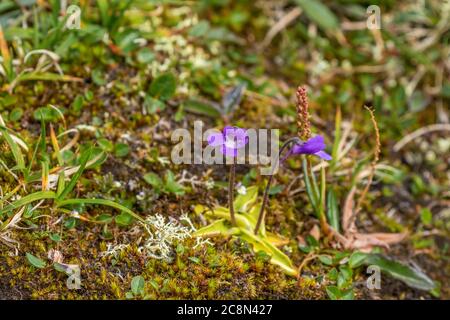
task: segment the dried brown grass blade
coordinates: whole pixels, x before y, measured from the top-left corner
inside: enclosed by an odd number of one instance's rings
[[[345,234],[346,234],[352,229],[351,222],[353,214],[354,204],[354,199],[356,191],[356,187],[354,185],[349,192],[345,200],[343,208],[342,221],[342,226],[344,233]]]

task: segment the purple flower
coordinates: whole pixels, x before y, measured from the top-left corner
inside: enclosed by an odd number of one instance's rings
[[[223,147],[219,149],[221,153],[227,156],[231,156],[236,157],[238,150],[244,147],[248,142],[248,136],[246,130],[241,128],[227,126],[223,129],[223,133],[213,133],[208,136],[208,144],[214,147],[221,146]]]
[[[319,157],[327,161],[333,159],[330,155],[324,151],[325,147],[324,138],[319,135],[312,138],[301,144],[297,144],[293,146],[288,155],[297,155],[301,154],[314,155]]]

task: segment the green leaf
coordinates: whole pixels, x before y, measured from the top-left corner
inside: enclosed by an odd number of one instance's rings
[[[23,114],[23,109],[18,107],[16,107],[10,112],[9,116],[9,120],[13,122],[20,120]]]
[[[411,287],[422,290],[428,291],[432,290],[436,288],[436,283],[420,270],[416,269],[395,261],[389,259],[377,254],[369,254],[365,262],[368,265],[374,265],[379,267],[381,271],[386,273],[394,278],[399,280],[405,283]]]
[[[149,91],[149,94],[153,97],[164,101],[169,99],[175,94],[176,86],[176,80],[174,75],[170,73],[166,73],[161,75],[152,81]]]
[[[101,71],[103,70],[97,69],[93,69],[91,73],[91,77],[94,83],[99,86],[105,85],[107,82],[104,77],[104,72]]]
[[[351,289],[343,291],[342,291],[336,286],[327,286],[326,289],[326,291],[328,295],[331,300],[353,300],[354,296],[353,290]]]
[[[65,219],[64,223],[64,227],[65,227],[70,230],[71,229],[75,228],[75,227],[77,224],[78,219],[76,219],[73,217],[67,217],[69,218]]]
[[[315,213],[317,214],[318,210],[319,195],[318,194],[317,189],[316,191],[317,186],[315,187],[311,184],[310,175],[311,173],[314,177],[314,173],[309,170],[308,169],[308,162],[305,156],[302,161],[302,166],[304,177],[305,186],[307,194],[312,206]]]
[[[6,127],[0,126],[0,130],[1,136],[3,136],[11,149],[11,153],[12,152],[16,162],[17,168],[18,169],[20,170],[25,169],[25,163],[23,155],[21,150],[18,144],[13,138]]]
[[[332,265],[333,265],[333,261],[331,257],[327,255],[321,255],[318,257],[320,261],[324,264],[329,266]]]
[[[184,112],[184,108],[183,104],[180,104],[178,109],[174,116],[174,120],[177,122],[181,121],[184,117],[185,116]]]
[[[196,264],[200,264],[201,262],[201,260],[197,257],[188,257],[189,260]]]
[[[103,213],[99,215],[94,219],[98,222],[102,223],[106,223],[104,224],[109,223],[113,220],[111,219],[113,219],[111,215],[109,214]]]
[[[247,212],[252,205],[254,204],[257,199],[258,193],[258,187],[254,186],[253,186],[246,189],[246,194],[244,195],[240,194],[235,198],[234,205],[235,210],[239,212]]]
[[[210,104],[196,100],[186,100],[184,104],[184,109],[189,112],[197,114],[204,115],[214,118],[217,118],[221,116],[221,114],[217,108],[216,108],[211,104]]]
[[[0,214],[16,209],[22,206],[35,201],[46,199],[53,199],[57,196],[54,192],[50,191],[40,191],[28,195],[23,197],[0,210]]]
[[[156,290],[158,291],[159,289],[159,284],[154,280],[150,280],[149,282],[152,287]]]
[[[337,280],[337,285],[341,290],[347,288],[351,285],[352,281],[352,276],[353,274],[352,269],[351,269],[347,266],[341,266],[340,269]]]
[[[120,226],[129,226],[132,222],[132,216],[126,213],[121,213],[121,214],[115,217],[115,222]]]
[[[320,27],[325,30],[335,30],[339,28],[339,21],[335,14],[326,6],[319,0],[296,0],[296,3],[301,6],[301,7],[305,12],[308,17]]]
[[[26,253],[26,257],[29,263],[35,267],[38,268],[44,268],[46,265],[45,261],[29,253]]]
[[[227,224],[225,219],[221,219],[214,222],[209,225],[202,228],[194,232],[193,235],[195,237],[211,237],[221,235],[225,236],[230,235],[234,233],[236,233],[236,229],[231,229],[229,225],[230,224]]]
[[[354,298],[354,294],[353,289],[349,289],[347,290],[346,290],[342,292],[341,293],[341,300],[353,300]]]
[[[127,144],[121,143],[119,143],[115,145],[115,152],[114,152],[117,157],[125,157],[129,152],[129,146]]]
[[[203,20],[201,21],[200,21],[196,24],[192,26],[189,30],[188,34],[193,37],[201,37],[207,34],[210,29],[210,24],[208,21],[204,20]]]
[[[63,264],[55,262],[53,265],[54,269],[59,272],[68,274],[67,266]]]
[[[137,61],[143,64],[147,64],[151,62],[155,59],[155,55],[149,48],[145,47],[144,47],[137,52]]]
[[[65,175],[64,171],[61,171],[58,176],[57,191],[57,196],[59,196],[64,189],[65,187]]]
[[[92,101],[94,97],[94,93],[92,91],[88,90],[85,93],[84,98],[88,101]]]
[[[226,93],[222,101],[222,106],[225,114],[228,114],[232,112],[239,104],[241,100],[246,87],[246,83],[243,83],[236,86]]]
[[[158,191],[162,189],[163,185],[163,182],[161,178],[156,174],[152,172],[149,172],[143,176],[143,179],[154,188]]]
[[[36,121],[52,122],[56,121],[59,117],[58,111],[53,108],[49,107],[40,107],[34,111],[33,116]]]
[[[248,209],[240,215],[246,218],[251,226],[252,231],[256,226],[260,212],[262,204],[258,203],[254,205],[249,209]],[[260,235],[266,236],[266,231],[264,218],[261,224],[259,232],[262,234]]]
[[[257,215],[261,205],[259,204],[251,206],[250,204],[256,200],[258,187],[252,187],[247,189],[247,194],[242,196],[239,200],[240,208],[244,208],[246,212],[236,214],[237,227],[233,227],[230,222],[230,214],[229,209],[222,207],[217,207],[212,210],[208,210],[203,206],[197,205],[194,210],[197,214],[205,213],[221,219],[193,233],[195,237],[209,237],[221,235],[226,236],[234,235],[249,243],[253,248],[256,254],[262,252],[270,257],[270,263],[277,265],[287,274],[293,276],[297,275],[297,270],[293,265],[289,257],[276,247],[287,243],[287,240],[280,237],[274,234],[268,233],[261,231],[258,235],[254,235],[254,231]]]
[[[420,212],[421,218],[422,223],[425,225],[430,225],[432,223],[433,217],[431,212],[430,209],[426,208],[422,208]]]
[[[253,232],[256,223],[253,219],[249,220],[247,215],[241,214],[237,214],[235,215],[237,226],[241,231],[245,230]],[[230,212],[228,208],[221,207],[217,207],[212,211],[212,215],[216,217],[224,219],[228,221],[231,221],[230,216]]]
[[[341,128],[342,116],[341,109],[338,107],[336,111],[335,121],[334,140],[332,150],[332,159],[330,165],[332,171],[335,167],[338,159],[338,152],[341,139]]]
[[[114,147],[113,143],[105,138],[101,138],[97,140],[97,142],[101,149],[107,152],[112,152],[114,148]]]
[[[131,282],[131,290],[134,295],[143,295],[144,292],[145,282],[144,278],[141,276],[134,276]]]
[[[338,272],[336,268],[332,268],[328,273],[327,277],[332,281],[336,281],[338,276]]]
[[[339,211],[337,203],[336,195],[332,186],[330,186],[327,196],[327,215],[328,221],[331,227],[332,227],[337,231],[339,232],[340,222]]]
[[[134,296],[132,292],[128,291],[127,293],[126,291],[125,298],[128,299],[133,299],[134,297]]]
[[[144,100],[144,105],[146,109],[149,114],[153,114],[164,110],[166,107],[165,103],[160,100],[147,95]]]
[[[36,80],[45,81],[52,81],[73,82],[81,82],[84,80],[83,79],[66,75],[62,75],[54,73],[44,72],[43,73],[39,72],[31,72],[29,73],[24,73],[19,76],[15,79],[16,83],[18,83],[24,81],[38,81]]]
[[[53,233],[49,235],[49,237],[52,241],[56,242],[60,242],[61,241],[61,237],[60,235],[56,233]]]
[[[241,228],[241,233],[240,237],[244,240],[252,244],[255,252],[262,251],[270,255],[271,257],[270,262],[282,268],[285,273],[292,276],[297,276],[298,272],[287,255],[273,245],[268,241],[260,237],[256,236],[250,231],[245,230]]]
[[[83,106],[84,100],[83,96],[81,95],[77,95],[72,104],[71,107],[76,114],[79,114],[81,111]]]
[[[442,97],[449,98],[450,98],[450,83],[445,83],[442,87],[441,93]]]
[[[353,252],[349,259],[348,263],[351,269],[352,268],[356,268],[362,265],[366,259],[367,258],[367,254],[360,252],[357,251]]]
[[[131,210],[126,207],[111,200],[103,199],[66,199],[68,200],[59,201],[57,205],[58,207],[62,207],[68,205],[92,204],[104,205],[115,208],[126,213],[131,216],[144,223],[145,223],[145,220]]]
[[[183,186],[176,181],[175,178],[174,174],[170,171],[168,171],[165,176],[165,183],[164,188],[167,193],[172,193],[176,195],[184,195],[185,191]]]
[[[269,191],[268,192],[268,193],[270,196],[279,194],[280,193],[283,191],[284,187],[283,185],[278,185],[270,187]]]
[[[73,217],[70,217],[66,219],[64,223],[65,228],[70,229],[68,230],[75,228],[75,227],[77,223],[77,219]]]
[[[328,295],[331,300],[339,300],[341,297],[341,293],[338,287],[336,286],[327,286],[326,289],[326,291]]]

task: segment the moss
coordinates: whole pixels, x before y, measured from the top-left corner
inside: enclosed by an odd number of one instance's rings
[[[311,286],[306,286],[286,276],[274,266],[248,252],[237,251],[230,253],[226,248],[226,242],[219,243],[215,248],[210,247],[193,250],[193,240],[188,240],[184,245],[185,251],[178,254],[172,263],[153,259],[144,259],[138,254],[136,245],[132,245],[116,256],[98,257],[106,242],[78,233],[71,233],[65,241],[63,252],[68,262],[80,264],[81,270],[81,290],[69,290],[66,285],[67,276],[55,270],[48,259],[46,268],[37,269],[29,264],[22,255],[11,257],[6,249],[1,251],[0,278],[7,278],[10,289],[17,288],[27,299],[123,299],[130,288],[131,279],[137,275],[142,275],[146,282],[144,297],[154,299],[243,299],[266,298],[285,298],[298,299],[306,296],[320,296],[320,290]],[[30,241],[33,237],[32,233],[22,233],[20,238],[24,252],[32,252],[46,261],[46,249],[55,245],[46,237]]]
[[[255,39],[262,39],[273,21],[268,8],[236,6],[239,1],[231,1],[230,5],[218,10],[205,10],[166,18],[174,6],[167,7],[165,13],[151,23],[156,32],[171,30],[179,22],[188,23],[192,13],[201,21],[207,19],[213,28],[227,26],[232,19],[229,14],[239,9],[262,18],[250,19],[238,28],[232,23],[234,30],[240,30],[237,38],[252,45],[237,46],[234,42],[211,41],[190,35],[190,26],[174,32],[187,43],[181,47],[174,45],[172,54],[155,49],[157,40],[151,34],[145,47],[155,51],[155,62],[169,64],[178,81],[177,94],[165,103],[165,109],[149,114],[144,97],[155,74],[151,66],[135,60],[139,48],[118,53],[100,43],[94,46],[77,41],[60,60],[64,73],[82,78],[84,82],[66,83],[37,81],[20,83],[12,94],[1,93],[0,110],[6,119],[12,109],[18,106],[24,109],[23,118],[7,125],[28,142],[36,141],[41,126],[33,117],[34,110],[50,103],[62,109],[68,129],[81,125],[95,126],[95,132],[83,130],[78,141],[88,144],[103,136],[113,143],[124,142],[123,134],[129,134],[130,153],[125,157],[115,157],[113,152],[102,166],[85,173],[75,192],[78,196],[107,198],[129,203],[141,215],[160,213],[165,216],[179,217],[181,213],[190,213],[194,204],[226,204],[226,196],[219,185],[226,177],[226,167],[182,166],[161,163],[161,157],[170,157],[170,132],[179,127],[190,129],[193,121],[201,119],[208,128],[224,126],[224,119],[199,116],[184,110],[186,99],[209,99],[218,103],[230,88],[243,80],[249,86],[231,120],[235,125],[251,128],[280,128],[284,139],[296,132],[292,103],[293,90],[299,82],[308,82],[311,87],[311,108],[315,130],[332,139],[335,106],[341,105],[343,120],[354,119],[349,136],[363,136],[336,167],[339,174],[330,170],[328,175],[342,204],[352,183],[350,175],[344,174],[370,155],[373,143],[369,132],[368,119],[358,108],[365,102],[377,104],[385,163],[402,169],[402,175],[420,177],[427,184],[446,186],[448,165],[445,161],[427,162],[422,157],[409,157],[429,150],[445,157],[445,149],[439,152],[437,143],[428,143],[423,151],[413,141],[397,154],[388,152],[393,141],[436,117],[432,108],[402,115],[400,111],[393,116],[391,111],[403,109],[393,104],[398,95],[389,84],[377,101],[372,97],[385,82],[384,72],[371,74],[369,82],[366,74],[355,73],[352,79],[340,79],[341,75],[312,79],[308,76],[317,72],[305,59],[313,56],[313,63],[321,68],[330,61],[337,65],[365,66],[373,62],[363,49],[355,56],[333,50],[334,40],[319,33],[315,36],[322,47],[295,45],[311,40],[296,28],[285,28],[263,54],[252,50]],[[154,299],[259,298],[314,299],[325,298],[325,282],[319,279],[331,269],[314,260],[308,263],[300,280],[287,277],[265,257],[252,253],[249,244],[231,239],[214,239],[214,246],[194,250],[192,241],[185,242],[172,262],[143,258],[137,250],[145,234],[134,225],[120,229],[112,222],[106,227],[92,223],[78,222],[75,228],[68,230],[55,223],[60,214],[43,209],[22,224],[31,229],[14,231],[13,236],[20,244],[19,257],[9,256],[14,251],[0,243],[0,297],[47,299],[124,299],[134,276],[142,275],[146,282],[143,298]],[[419,197],[411,193],[410,179],[392,184],[381,179],[368,195],[358,222],[368,232],[410,230],[414,239],[423,239],[423,226],[414,214],[418,206],[432,208],[434,230],[438,231],[427,249],[431,260],[426,265],[443,284],[443,293],[448,296],[448,266],[441,268],[448,260],[448,224],[443,208],[446,194],[427,190]],[[303,188],[300,179],[288,191],[286,187],[297,177],[301,169],[299,160],[291,157],[276,176],[276,184],[283,187],[280,193],[272,196],[266,222],[268,229],[289,239],[289,254],[295,265],[299,265],[306,256],[298,247],[316,221],[305,192],[289,193]],[[184,197],[167,194],[158,195],[141,177],[149,171],[162,175],[168,169],[179,175],[184,170],[201,178],[213,178],[217,184],[213,189],[187,187]],[[55,270],[46,256],[50,248],[62,251],[66,263],[81,265],[82,286],[81,290],[68,290],[66,284],[67,276]],[[417,68],[401,51],[396,57],[404,68],[397,70],[402,79],[414,79]],[[13,189],[18,182],[0,165],[0,185],[4,194]],[[40,269],[32,268],[24,256],[27,251],[47,261],[47,267]],[[111,243],[132,243],[115,256],[100,257]],[[116,215],[114,210],[90,206],[82,213],[93,219],[101,213]],[[192,67],[200,51],[213,63],[211,68]],[[346,35],[349,52],[365,41],[355,33]],[[0,154],[11,164],[14,158],[4,141],[0,139]],[[433,70],[429,68],[417,88],[418,93],[428,86]],[[267,177],[257,175],[248,179],[248,184],[264,186]],[[91,71],[98,68],[107,85],[96,84]],[[125,30],[131,26],[137,34],[141,28],[124,19],[119,26]],[[71,105],[77,96],[84,97],[80,110],[74,110]],[[325,239],[316,250],[320,253],[333,245]],[[410,256],[411,248],[401,246],[397,256]],[[249,172],[248,166],[238,166],[238,179]],[[61,234],[62,242],[54,243],[48,236],[54,233]],[[416,141],[439,141],[432,133]],[[3,97],[14,98],[14,103],[3,106]],[[392,191],[379,197],[377,187]],[[195,216],[195,226],[204,225],[204,221]],[[443,54],[433,44],[436,57]],[[184,112],[179,120],[173,116],[179,111]],[[132,15],[140,15],[137,4]],[[41,19],[51,12],[43,9]],[[396,216],[386,215],[392,207]],[[88,17],[91,24],[95,24],[95,17]],[[33,45],[24,40],[25,49]],[[145,195],[139,199],[135,196],[141,192]],[[300,36],[302,41],[289,41]],[[392,16],[391,8],[384,13]],[[139,35],[146,40],[149,34]]]

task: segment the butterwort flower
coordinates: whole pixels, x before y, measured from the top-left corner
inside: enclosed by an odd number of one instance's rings
[[[287,156],[294,155],[301,155],[299,154],[313,155],[317,156],[324,160],[330,161],[333,158],[327,153],[324,150],[326,146],[324,142],[324,138],[319,135],[309,139],[303,143],[294,145],[289,152]]]
[[[246,130],[238,127],[226,126],[221,134],[220,132],[210,134],[207,139],[209,145],[214,147],[221,146],[219,150],[223,155],[236,157],[238,150],[244,147],[248,142],[248,136]]]

